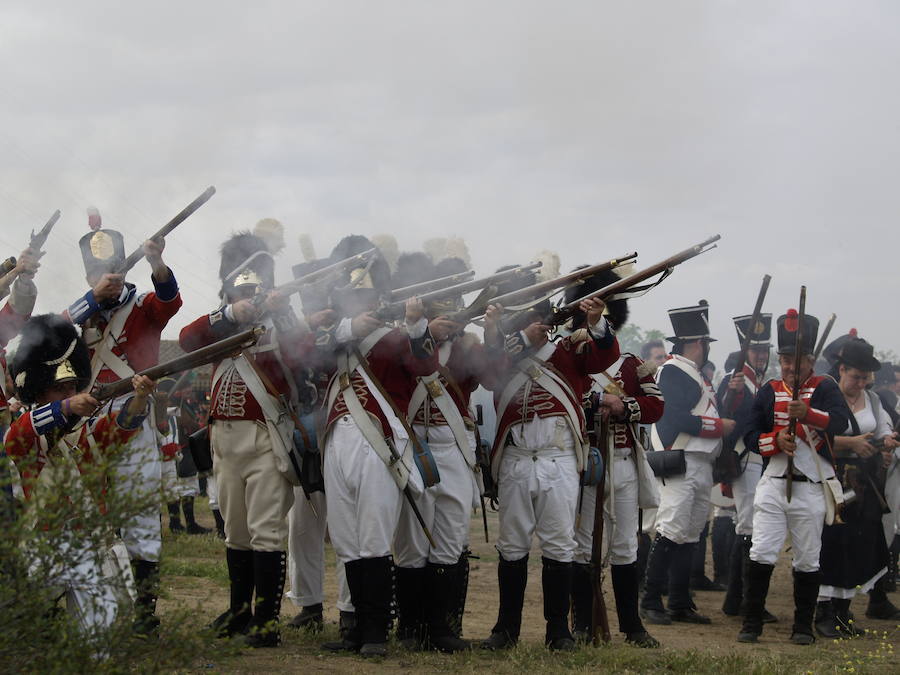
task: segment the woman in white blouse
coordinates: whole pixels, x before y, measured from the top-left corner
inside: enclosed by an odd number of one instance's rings
[[[888,550],[881,519],[886,509],[884,493],[886,469],[892,461],[894,451],[899,445],[889,417],[877,396],[866,388],[881,365],[875,357],[873,346],[860,338],[851,338],[845,342],[838,358],[839,385],[851,412],[849,425],[844,435],[835,437],[836,470],[846,491],[852,489],[857,496],[840,511],[843,522],[824,527],[820,565],[822,576],[817,607],[816,628],[821,636],[835,638],[859,635],[864,633],[854,621],[849,608],[856,593],[870,593],[866,615],[871,618],[895,620],[900,619],[900,611],[890,602],[880,582],[887,572]]]

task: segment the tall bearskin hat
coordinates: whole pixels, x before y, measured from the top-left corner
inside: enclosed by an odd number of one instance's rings
[[[799,314],[796,309],[791,308],[777,320],[778,343],[778,355],[792,355],[796,354],[797,331],[800,325]],[[802,345],[803,353],[807,355],[814,354],[819,325],[819,320],[814,316],[805,314],[802,330]]]
[[[752,315],[746,315],[732,318],[734,323],[739,343],[743,344],[744,339],[749,335],[749,346],[767,347],[771,347],[771,335],[772,315],[768,313],[760,314],[759,320],[755,326],[751,326]]]
[[[701,339],[711,342],[716,340],[711,338],[708,319],[709,306],[707,300],[698,300],[698,305],[667,310],[675,335],[666,338],[669,342],[678,343]]]
[[[619,274],[611,268],[598,273],[584,280],[580,283],[567,288],[564,295],[566,305],[620,280]],[[617,331],[627,322],[630,310],[626,299],[608,301],[604,313],[610,325]],[[585,319],[584,313],[579,310],[573,318],[572,325],[573,331],[583,326]],[[573,272],[589,266],[582,265],[575,268]]]
[[[26,404],[34,404],[41,395],[56,384],[74,381],[79,391],[87,387],[90,381],[91,369],[89,350],[72,323],[58,315],[46,314],[33,317],[22,327],[21,340],[10,365],[10,373],[14,382],[18,398]]]
[[[455,256],[446,258],[438,262],[435,266],[435,278],[441,278],[466,272],[470,269],[465,260]]]
[[[115,230],[102,228],[102,221],[99,211],[93,207],[87,209],[88,217],[88,224],[91,231],[79,240],[79,244],[87,276],[98,275],[111,272],[123,264],[126,258],[123,235]]]
[[[436,279],[435,266],[430,257],[425,252],[405,252],[400,254],[397,260],[396,268],[391,279],[392,289],[398,289]]]
[[[496,284],[497,288],[496,296],[502,295],[519,290],[538,283],[537,277],[534,271],[523,271],[522,273],[511,276]],[[541,300],[541,301],[532,307],[532,311],[541,316],[545,316],[551,312],[551,303],[549,299]],[[503,272],[521,266],[519,265],[506,265],[497,269],[495,273]]]
[[[390,293],[391,276],[390,269],[383,256],[378,253],[366,263],[361,263],[349,270],[345,270],[341,277],[334,285],[337,290],[332,293],[334,307],[341,316],[351,316],[359,311],[360,303],[367,305]],[[374,248],[373,244],[367,237],[360,235],[348,235],[338,242],[331,254],[330,263],[336,263]]]
[[[236,289],[243,287],[256,287],[260,289],[271,289],[274,285],[274,260],[266,243],[259,237],[248,232],[238,232],[222,245],[219,275],[222,282],[222,291],[225,296],[230,298],[234,296]]]

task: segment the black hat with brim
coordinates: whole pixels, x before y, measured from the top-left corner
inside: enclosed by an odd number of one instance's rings
[[[882,366],[881,362],[874,356],[874,347],[869,343],[862,339],[858,338],[851,338],[845,342],[837,358],[837,363],[846,367],[854,368],[864,372],[875,372],[880,370]]]
[[[687,342],[701,339],[710,342],[716,341],[710,334],[708,319],[709,306],[706,300],[700,300],[697,305],[672,309],[668,310],[669,319],[672,324],[675,335],[665,339],[674,343]]]

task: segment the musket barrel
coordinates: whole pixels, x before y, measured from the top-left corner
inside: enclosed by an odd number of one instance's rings
[[[264,327],[255,327],[229,337],[176,358],[141,371],[137,374],[144,375],[156,380],[169,375],[211,363],[255,344],[265,331]],[[132,378],[124,378],[114,382],[96,386],[92,395],[99,400],[108,400],[124,394],[132,390]]]
[[[606,270],[618,267],[634,260],[637,256],[637,252],[633,252],[596,265],[583,268],[571,273],[521,289],[498,296],[491,299],[491,304],[512,304],[543,293],[575,283]]]
[[[215,186],[210,186],[206,190],[183,209],[167,223],[149,238],[152,240],[165,237],[210,199],[216,192]],[[129,255],[117,271],[120,274],[126,274],[143,256],[143,244]]]
[[[467,271],[395,289],[391,291],[391,302],[397,302],[404,301],[414,296],[419,296],[437,289],[442,289],[450,285],[459,284],[472,278],[475,274],[475,270],[467,270]]]

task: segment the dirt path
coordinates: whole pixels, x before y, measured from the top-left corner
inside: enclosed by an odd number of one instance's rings
[[[784,659],[797,664],[797,672],[805,671],[803,664],[812,656],[830,658],[829,662],[856,664],[856,672],[887,667],[887,672],[900,672],[900,662],[895,661],[891,650],[900,648],[900,628],[892,622],[868,620],[864,616],[866,598],[857,598],[852,606],[862,626],[871,630],[872,635],[858,640],[835,642],[820,640],[814,648],[798,647],[789,643],[793,606],[790,556],[783,555],[773,577],[767,606],[781,621],[766,626],[760,645],[744,645],[735,641],[740,621],[721,613],[722,593],[696,592],[695,601],[700,611],[713,619],[711,626],[680,625],[647,627],[662,642],[664,654],[691,649],[714,658],[746,657],[764,663],[768,658]],[[366,672],[377,671],[416,672],[435,669],[465,672],[489,667],[499,658],[506,664],[501,670],[544,669],[542,602],[540,576],[540,552],[534,551],[530,557],[522,635],[528,657],[520,668],[508,656],[480,654],[464,657],[395,654],[380,664],[369,664],[360,659],[322,654],[317,648],[322,636],[310,636],[286,628],[284,648],[245,654],[226,663],[209,664],[221,669],[252,672],[271,668],[323,672]],[[498,598],[496,571],[497,553],[492,544],[485,543],[480,517],[472,520],[471,547],[479,559],[472,559],[468,598],[464,620],[464,637],[475,640],[487,637],[496,618]],[[162,615],[177,608],[196,608],[196,616],[206,622],[228,607],[227,583],[221,575],[217,580],[200,576],[170,576],[163,579],[167,597],[159,602]],[[325,637],[336,634],[334,558],[329,545],[326,575],[326,620],[332,623],[326,630]],[[637,650],[624,646],[615,613],[614,600],[607,574],[605,585],[614,648],[626,660]],[[205,564],[224,560],[223,544],[210,538],[203,542],[204,555],[185,554],[186,544],[179,540],[177,551]],[[282,615],[286,621],[298,610],[285,598]],[[489,522],[492,538],[497,532],[496,514],[491,514]],[[601,651],[582,657],[588,664],[595,658],[606,659]],[[694,670],[693,666],[668,665],[669,670]],[[894,604],[900,604],[900,596],[893,594]],[[170,547],[168,538],[163,556]],[[643,668],[635,663],[637,673]]]

